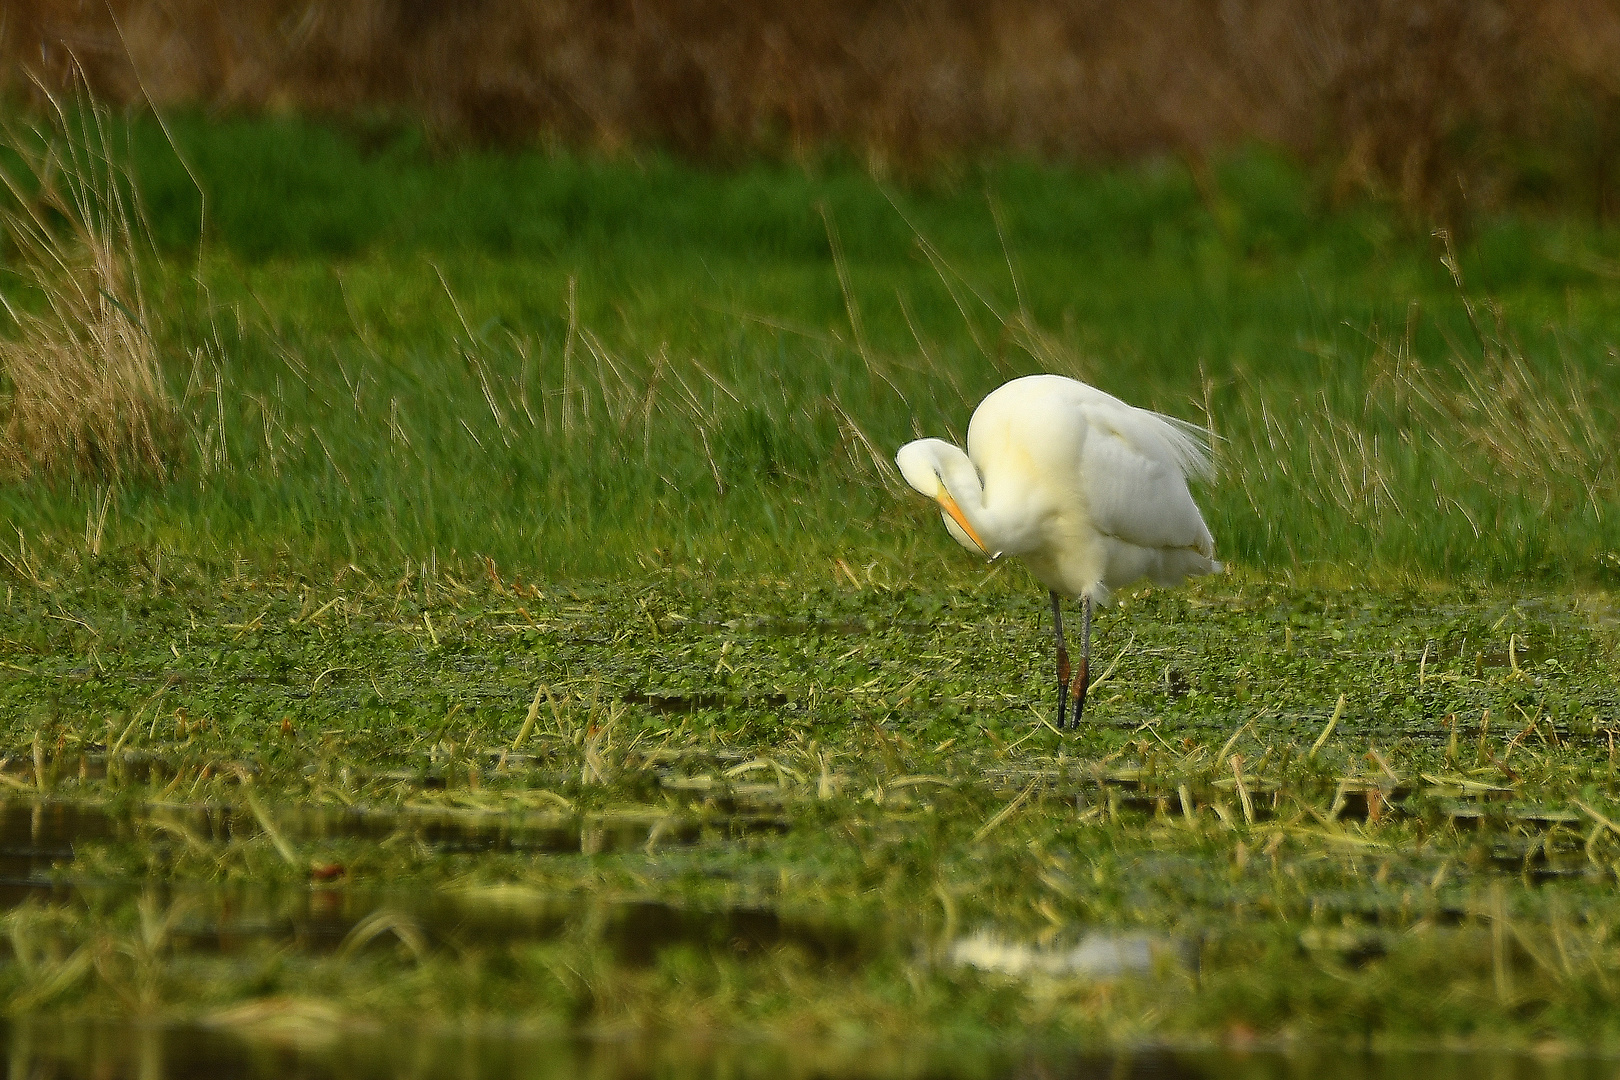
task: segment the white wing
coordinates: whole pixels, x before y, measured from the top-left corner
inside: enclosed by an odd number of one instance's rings
[[[1155,549],[1191,549],[1213,558],[1214,541],[1187,487],[1187,473],[1207,474],[1209,467],[1207,452],[1194,435],[1202,430],[1111,399],[1088,402],[1080,407],[1087,428],[1080,448],[1079,483],[1093,527],[1101,533],[1140,547]]]
[[[1211,473],[1206,434],[1202,428],[1133,406],[1075,379],[1047,374],[1011,380],[987,396],[975,412],[969,430],[969,453],[983,473],[986,495],[1007,527],[999,530],[1011,539],[1018,531],[1011,525],[1030,519],[1030,506],[1060,507],[1073,498],[1092,529],[1140,549],[1155,551],[1193,551],[1213,559],[1213,540],[1188,490],[1187,476]],[[1023,552],[1027,547],[1009,539],[1008,549]],[[1061,550],[1048,553],[1060,563],[1067,553]]]

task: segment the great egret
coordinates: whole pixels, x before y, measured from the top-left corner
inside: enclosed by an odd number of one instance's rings
[[[1213,539],[1188,489],[1188,476],[1211,476],[1206,429],[1131,405],[1078,380],[1045,373],[1012,380],[985,397],[970,419],[967,452],[941,439],[925,438],[904,445],[895,460],[910,486],[939,503],[946,528],[960,544],[991,559],[1018,556],[1050,593],[1056,638],[1060,728],[1064,727],[1065,704],[1073,696],[1073,725],[1078,727],[1089,682],[1090,635],[1093,604],[1106,607],[1112,591],[1144,577],[1169,586],[1189,576],[1218,572]],[[1073,686],[1060,609],[1063,597],[1078,598],[1082,609],[1081,655]]]

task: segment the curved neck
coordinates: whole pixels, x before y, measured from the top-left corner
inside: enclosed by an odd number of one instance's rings
[[[965,453],[957,452],[961,456],[951,455],[941,461],[940,480],[946,490],[985,545],[990,556],[1017,555],[1028,549],[1032,542],[1033,523],[1028,514],[1011,512],[1005,505],[989,505],[979,473]]]

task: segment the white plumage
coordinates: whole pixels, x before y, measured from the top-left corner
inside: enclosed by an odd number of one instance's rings
[[[1062,637],[1059,598],[1081,599],[1085,616],[1081,679],[1075,680],[1076,721],[1083,703],[1091,604],[1108,604],[1112,591],[1144,577],[1164,585],[1220,570],[1212,536],[1190,494],[1187,478],[1211,475],[1206,430],[1129,404],[1077,380],[1055,375],[1033,375],[1006,383],[982,400],[969,423],[967,452],[941,439],[922,439],[902,446],[895,460],[909,485],[940,503],[947,529],[963,546],[991,557],[1017,556],[1052,594],[1058,637],[1060,680],[1067,682],[1066,649]]]

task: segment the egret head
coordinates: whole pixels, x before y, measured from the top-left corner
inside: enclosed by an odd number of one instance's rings
[[[909,485],[921,493],[936,500],[959,542],[965,537],[982,553],[993,560],[1001,553],[992,554],[964,513],[950,490],[953,486],[960,490],[979,490],[980,483],[977,471],[966,454],[957,447],[941,439],[922,439],[905,444],[896,455],[896,464]]]

